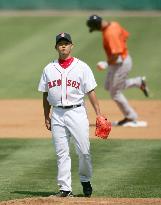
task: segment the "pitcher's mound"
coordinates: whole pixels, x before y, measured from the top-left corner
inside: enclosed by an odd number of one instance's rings
[[[15,200],[10,201],[6,202],[1,202],[0,205],[161,205],[161,199],[159,198],[117,198],[87,198],[79,197],[67,198],[49,197],[40,197],[38,198],[30,198]]]

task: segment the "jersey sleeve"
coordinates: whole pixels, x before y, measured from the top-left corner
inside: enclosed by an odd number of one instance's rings
[[[40,81],[38,87],[38,91],[43,92],[48,92],[48,88],[47,79],[45,71],[45,68],[43,72],[44,73],[42,73]]]
[[[92,71],[88,65],[85,65],[84,80],[84,92],[87,93],[94,89],[97,85],[97,84]]]

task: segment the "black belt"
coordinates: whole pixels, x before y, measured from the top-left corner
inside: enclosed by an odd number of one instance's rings
[[[68,106],[57,106],[57,108],[67,109],[80,107],[82,105],[80,104],[76,105],[72,105]]]

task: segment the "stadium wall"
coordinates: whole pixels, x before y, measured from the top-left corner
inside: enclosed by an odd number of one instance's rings
[[[5,9],[9,10],[18,9],[25,9],[23,10],[30,9],[55,9],[74,10],[124,10],[160,10],[161,8],[161,0],[134,0],[136,1],[128,0],[0,0],[0,8],[1,10]]]

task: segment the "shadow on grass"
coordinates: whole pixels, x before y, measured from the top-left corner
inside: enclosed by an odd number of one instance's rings
[[[40,192],[26,191],[13,191],[15,192],[11,192],[9,193],[15,194],[19,194],[33,196],[48,197],[52,195],[52,196],[56,196],[57,192]],[[84,195],[82,194],[76,194],[78,195],[74,195],[74,197],[84,197]]]
[[[20,194],[25,195],[36,196],[47,197],[52,195],[56,195],[58,193],[54,192],[43,192],[37,191],[39,192],[27,191],[15,191],[10,193],[15,194]]]

